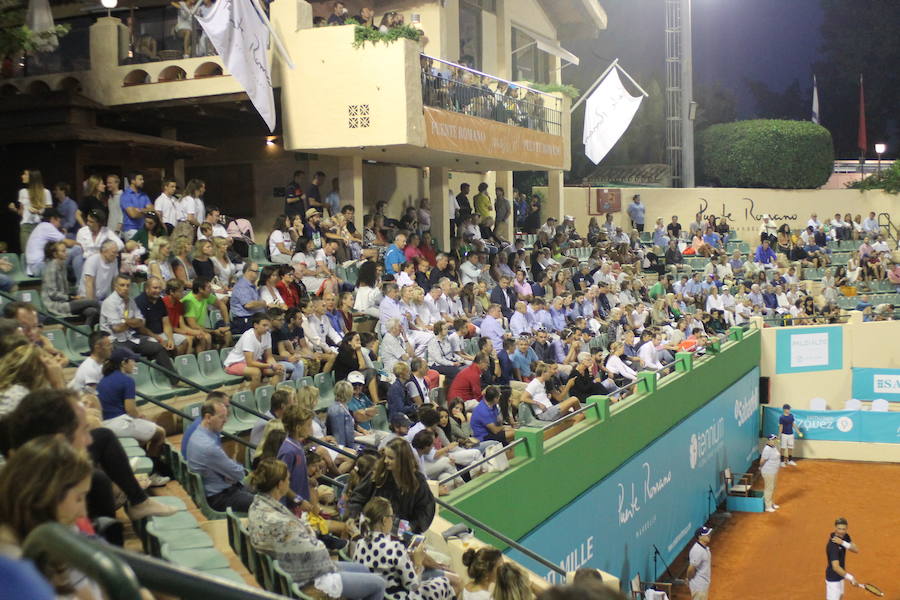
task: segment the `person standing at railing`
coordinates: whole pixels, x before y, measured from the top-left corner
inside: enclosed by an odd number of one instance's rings
[[[143,173],[133,172],[128,176],[129,186],[124,191],[120,200],[123,216],[122,236],[126,241],[131,239],[144,224],[144,214],[154,210],[147,194],[143,192],[144,180]]]
[[[642,232],[644,231],[645,217],[645,206],[641,202],[641,198],[639,194],[637,194],[632,197],[632,202],[627,209],[627,213],[631,221],[632,228]]]

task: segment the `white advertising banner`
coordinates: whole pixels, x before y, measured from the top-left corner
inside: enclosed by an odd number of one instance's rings
[[[617,71],[614,67],[586,101],[583,141],[586,155],[594,164],[598,164],[612,148],[629,126],[642,101],[642,96],[633,96],[623,87]]]
[[[195,16],[228,70],[243,86],[253,104],[269,128],[270,132],[274,131],[276,118],[269,63],[266,52],[269,41],[269,32],[255,0],[218,0],[206,14],[202,15],[198,12]]]

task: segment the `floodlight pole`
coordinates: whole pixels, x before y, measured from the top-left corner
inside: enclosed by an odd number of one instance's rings
[[[681,110],[683,141],[683,160],[682,187],[691,188],[695,186],[694,141],[694,131],[691,107],[693,103],[692,84],[693,75],[692,60],[692,23],[691,0],[681,0],[681,10],[682,86]]]

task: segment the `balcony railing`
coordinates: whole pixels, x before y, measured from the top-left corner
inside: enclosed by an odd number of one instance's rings
[[[120,64],[137,64],[167,60],[217,55],[216,51],[195,19],[183,15],[179,19],[179,11],[183,10],[170,5],[165,6],[147,7],[134,11],[122,20],[128,28],[128,34],[120,38]],[[183,27],[189,23],[189,28]]]
[[[460,65],[422,54],[420,59],[424,105],[556,135],[562,135],[562,116],[560,99],[552,95],[507,81]]]

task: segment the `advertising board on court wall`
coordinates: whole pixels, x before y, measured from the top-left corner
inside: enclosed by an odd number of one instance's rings
[[[826,411],[792,410],[796,422],[804,436],[803,440],[814,441],[832,441],[900,444],[900,412],[879,412],[859,410]],[[766,406],[763,415],[763,431],[765,435],[778,432],[778,419],[782,412],[781,408]]]
[[[776,334],[776,374],[784,374],[831,370],[839,370],[843,368],[843,335],[842,326],[787,328],[779,329]]]
[[[891,402],[900,402],[900,369],[880,368],[852,368],[852,397],[861,400],[867,401],[882,398]]]
[[[518,541],[570,572],[583,566],[601,569],[627,582],[638,572],[644,580],[651,580],[676,557],[715,508],[710,492],[718,499],[724,495],[722,472],[727,466],[736,472],[744,472],[758,455],[759,409],[759,368],[754,368],[713,399],[630,459],[609,475]],[[544,573],[548,580],[557,582],[557,576],[513,549],[508,555],[538,573]],[[653,573],[654,545],[663,557]]]

